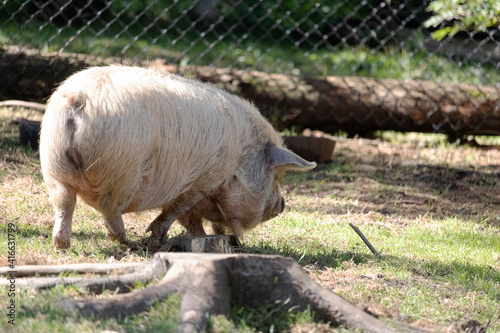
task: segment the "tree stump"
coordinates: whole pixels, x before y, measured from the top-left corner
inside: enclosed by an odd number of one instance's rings
[[[190,236],[176,237],[169,238],[165,244],[157,251],[162,252],[182,252],[205,253],[224,253],[228,254],[233,252],[231,247],[239,247],[240,245],[238,238],[233,235],[209,235],[207,236],[201,236],[194,237]]]
[[[319,163],[325,163],[330,161],[332,157],[333,152],[335,145],[335,141],[328,138],[323,137],[307,136],[302,135],[300,136],[283,136],[285,146],[303,158],[309,161],[313,161]]]
[[[118,271],[125,270],[124,274],[99,277],[83,278],[34,277],[15,280],[19,288],[47,289],[58,284],[72,285],[97,294],[107,290],[118,290],[119,294],[107,299],[97,299],[78,300],[67,298],[58,302],[59,306],[76,310],[83,316],[102,318],[123,318],[128,314],[138,314],[173,294],[182,295],[178,332],[203,331],[206,327],[208,315],[226,315],[233,303],[239,306],[257,306],[270,302],[282,303],[285,311],[293,307],[303,311],[308,308],[315,313],[315,320],[328,322],[336,326],[343,325],[348,328],[357,328],[367,332],[391,333],[397,331],[349,303],[344,299],[313,281],[293,259],[277,256],[242,254],[215,254],[173,253],[157,252],[149,263],[128,265],[102,264],[86,265],[84,271],[91,268],[96,272]],[[44,272],[58,273],[83,271],[83,265],[58,265]],[[34,276],[41,272],[40,266],[16,267],[25,276],[30,275]],[[160,280],[141,290],[133,291],[134,282],[148,283],[155,280]],[[8,274],[7,268],[0,268],[0,274]],[[8,283],[8,279],[1,279],[0,284]]]
[[[315,320],[369,333],[391,333],[395,332],[426,333],[435,331],[406,325],[400,322],[391,322],[397,329],[386,325],[376,318],[351,304],[343,298],[318,284],[292,259],[274,255],[177,253],[157,252],[150,261],[145,263],[86,264],[43,266],[17,266],[16,287],[22,289],[33,289],[38,290],[51,288],[57,285],[72,285],[96,294],[109,290],[119,293],[107,299],[90,298],[82,300],[66,298],[59,301],[58,306],[65,309],[73,309],[85,317],[106,318],[122,318],[130,314],[138,314],[173,294],[181,294],[180,317],[177,332],[198,332],[206,329],[208,315],[226,315],[233,304],[239,307],[256,307],[266,303],[279,304],[283,307],[283,311],[303,311],[308,309],[315,314]],[[66,272],[104,274],[99,277],[42,277],[48,275],[68,273]],[[134,290],[136,282],[152,283],[144,289]],[[1,267],[0,274],[9,276],[9,267]],[[458,331],[469,332],[469,325],[458,326]],[[478,332],[485,332],[488,325],[483,326],[477,322]],[[9,285],[9,279],[0,279],[0,285]]]

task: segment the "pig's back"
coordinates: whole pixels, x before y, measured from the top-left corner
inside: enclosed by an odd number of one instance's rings
[[[188,190],[210,192],[231,177],[238,165],[242,149],[241,144],[253,136],[243,124],[248,116],[241,108],[247,105],[237,106],[225,97],[225,93],[214,88],[172,75],[162,75],[141,69],[116,66],[90,69],[72,76],[54,93],[49,102],[43,123],[40,146],[42,170],[47,177],[75,189],[85,201],[100,210],[105,206],[119,206],[121,211],[137,211],[166,205]]]

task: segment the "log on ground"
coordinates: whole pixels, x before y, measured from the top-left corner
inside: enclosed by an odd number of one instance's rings
[[[253,101],[273,124],[281,129],[314,129],[333,134],[340,130],[353,134],[364,134],[379,130],[385,130],[446,133],[453,136],[478,135],[500,135],[500,91],[496,87],[412,80],[378,79],[359,77],[342,77],[306,78],[226,68],[169,65],[160,60],[148,63],[123,59],[101,58],[89,55],[62,53],[44,53],[39,51],[3,46],[0,50],[0,95],[4,99],[45,100],[59,83],[75,72],[89,66],[124,62],[148,67],[161,72],[173,72],[213,84]]]
[[[379,79],[360,77],[347,77],[305,78],[243,70],[190,66],[174,67],[157,60],[149,66],[158,71],[169,71],[211,83],[253,101],[267,118],[277,127],[284,129],[296,128],[300,131],[309,128],[333,134],[340,130],[353,134],[365,134],[380,130],[390,130],[408,132],[446,133],[452,136],[479,135],[500,135],[500,90],[495,87],[413,80]]]

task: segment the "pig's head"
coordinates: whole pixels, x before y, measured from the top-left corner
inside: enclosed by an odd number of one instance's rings
[[[230,181],[219,188],[214,197],[221,218],[220,222],[231,228],[233,233],[239,237],[247,230],[253,229],[260,223],[275,217],[284,210],[285,203],[280,190],[280,181],[285,171],[306,171],[314,168],[316,163],[306,161],[294,153],[269,141],[265,146],[264,151],[256,152],[250,156],[246,155],[245,161],[242,162],[237,172]],[[210,217],[206,218],[213,221]]]

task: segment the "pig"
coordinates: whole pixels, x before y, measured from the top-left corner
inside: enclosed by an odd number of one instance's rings
[[[107,235],[111,239],[126,243],[127,239],[121,214],[160,208],[162,212],[147,228],[151,238],[164,239],[172,223],[177,220],[192,233],[198,235],[204,234],[201,222],[203,217],[218,225],[216,232],[231,231],[237,236],[280,214],[284,208],[284,200],[280,193],[279,179],[287,171],[306,171],[315,167],[316,163],[307,161],[285,148],[279,135],[251,103],[214,86],[172,74],[163,74],[142,68],[115,65],[89,68],[72,75],[55,90],[48,102],[42,125],[40,140],[40,155],[41,169],[55,214],[52,242],[56,248],[65,249],[70,246],[71,226],[77,195],[86,203],[102,214]]]

